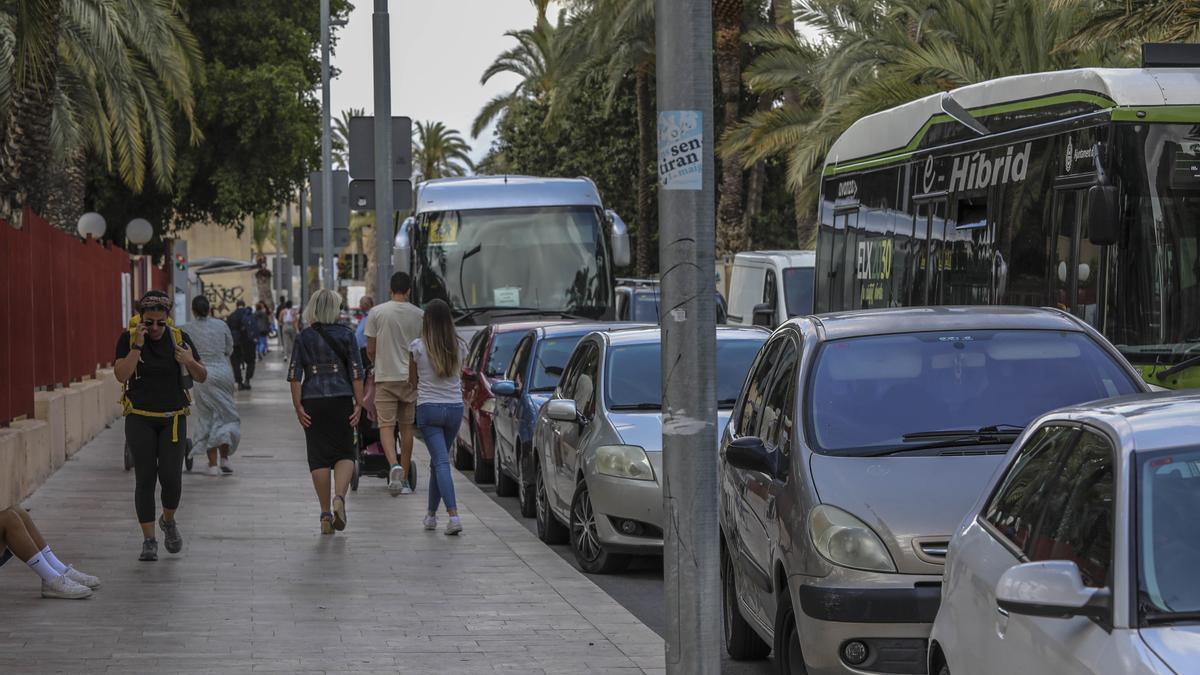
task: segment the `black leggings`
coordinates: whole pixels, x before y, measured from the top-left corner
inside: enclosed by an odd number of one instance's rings
[[[186,417],[178,417],[178,442],[172,442],[172,419],[147,417],[130,413],[125,419],[125,435],[133,457],[136,480],[135,495],[135,505],[139,523],[153,523],[156,518],[155,496],[156,484],[161,484],[161,501],[164,509],[176,509],[180,503],[182,488],[182,472],[187,433]]]

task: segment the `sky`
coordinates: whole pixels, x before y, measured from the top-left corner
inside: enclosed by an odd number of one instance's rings
[[[393,115],[410,117],[415,121],[440,121],[461,133],[473,147],[472,159],[480,160],[490,147],[493,131],[487,130],[477,139],[469,138],[471,124],[481,107],[494,96],[511,90],[519,80],[508,73],[493,78],[486,86],[478,84],[482,73],[501,52],[517,43],[503,32],[533,26],[537,14],[529,0],[389,0]],[[338,30],[332,65],[343,72],[331,85],[332,110],[335,117],[348,108],[365,108],[369,116],[374,111],[372,39],[373,0],[356,0],[348,25]]]

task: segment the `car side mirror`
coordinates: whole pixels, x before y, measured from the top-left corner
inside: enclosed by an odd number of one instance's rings
[[[764,303],[754,306],[752,314],[752,325],[757,326],[761,326],[769,328],[773,327],[775,316],[775,311],[773,306]]]
[[[392,258],[393,270],[411,273],[411,232],[415,222],[415,217],[408,217],[399,226],[395,237]]]
[[[508,380],[502,380],[493,384],[491,388],[493,394],[497,396],[508,397],[516,396],[519,390],[515,382]]]
[[[1115,186],[1107,185],[1095,185],[1088,190],[1086,209],[1086,217],[1089,230],[1089,239],[1092,244],[1099,245],[1112,245],[1117,243],[1119,218],[1118,203],[1118,191]]]
[[[546,413],[548,418],[555,421],[575,423],[579,423],[579,416],[575,401],[568,399],[555,399],[546,403]]]
[[[610,240],[613,258],[613,265],[617,267],[625,267],[631,264],[630,241],[626,224],[612,209],[606,211],[606,215],[611,225]]]
[[[1067,618],[1083,616],[1095,619],[1103,619],[1109,615],[1111,594],[1108,589],[1091,588],[1084,585],[1078,567],[1074,562],[1058,560],[1034,562],[1017,565],[1007,570],[1000,578],[995,592],[998,608],[1017,614],[1053,618]]]
[[[777,468],[774,454],[767,450],[764,442],[760,438],[748,436],[738,438],[730,442],[725,451],[726,460],[730,466],[742,470],[762,473],[772,476],[776,476]]]

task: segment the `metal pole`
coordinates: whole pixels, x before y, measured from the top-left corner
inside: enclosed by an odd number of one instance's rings
[[[286,216],[287,240],[291,245],[287,253],[288,267],[288,272],[285,276],[286,280],[290,282],[292,278],[292,266],[297,262],[293,260],[293,256],[295,249],[292,209],[292,205],[290,201],[286,208]],[[292,299],[291,284],[284,286],[285,279],[281,279],[281,289],[286,290],[288,299]]]
[[[306,222],[308,192],[307,188],[301,188],[299,208],[299,226],[301,233],[301,252],[299,265],[301,278],[299,295],[300,305],[301,312],[306,305],[309,293],[308,280],[308,268],[311,256],[311,247],[309,226]]]
[[[390,294],[391,258],[394,237],[393,218],[394,209],[392,187],[393,174],[391,94],[390,87],[390,49],[388,0],[375,0],[375,11],[373,15],[375,164],[374,168],[376,209],[375,213],[376,229],[375,263],[376,281],[376,302],[383,302]]]
[[[271,307],[275,307],[283,290],[284,266],[283,262],[284,258],[283,243],[283,218],[277,213],[274,219],[275,229],[275,267],[273,279],[273,296],[270,303]],[[290,205],[285,206],[288,212],[288,218],[290,221]]]
[[[713,134],[712,0],[656,0],[656,24],[660,254],[664,316],[662,322],[664,511],[665,531],[664,571],[668,618],[666,646],[666,672],[676,675],[714,675],[720,672],[720,650],[723,642],[720,599],[715,369],[715,262]]]
[[[322,62],[321,66],[322,78],[322,153],[321,192],[323,196],[321,217],[323,236],[324,277],[322,287],[336,289],[334,270],[335,266],[333,254],[334,242],[332,171],[330,65],[330,0],[321,0],[321,42]]]

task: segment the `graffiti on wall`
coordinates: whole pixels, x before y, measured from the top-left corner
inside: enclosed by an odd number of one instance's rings
[[[210,301],[212,316],[227,316],[234,311],[238,300],[244,300],[244,286],[227,286],[215,283],[206,283],[204,287],[204,296]]]

